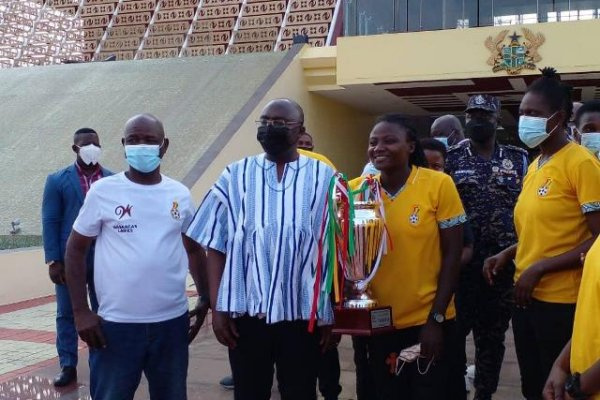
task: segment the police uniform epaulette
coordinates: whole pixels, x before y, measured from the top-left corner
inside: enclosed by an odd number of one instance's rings
[[[512,145],[502,145],[506,150],[510,150],[514,151],[519,152],[527,156],[528,156],[529,153],[524,149],[520,147]]]
[[[452,146],[448,147],[447,151],[448,153],[461,149],[468,147],[469,143],[469,141],[468,140],[464,140],[459,143]]]

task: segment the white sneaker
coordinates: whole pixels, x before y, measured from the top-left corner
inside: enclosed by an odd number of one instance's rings
[[[475,375],[475,365],[469,365],[467,368],[467,370],[466,377],[472,381],[474,381]]]
[[[469,393],[472,391],[473,387],[473,385],[470,379],[466,376],[465,377],[465,384],[466,392]]]

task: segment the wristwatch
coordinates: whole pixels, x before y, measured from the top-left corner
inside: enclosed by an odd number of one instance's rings
[[[435,322],[439,324],[440,324],[444,323],[446,319],[444,314],[443,313],[435,312],[431,312],[430,314],[430,318]]]
[[[580,373],[575,373],[568,376],[564,386],[565,390],[573,400],[584,400],[589,397],[581,391]]]

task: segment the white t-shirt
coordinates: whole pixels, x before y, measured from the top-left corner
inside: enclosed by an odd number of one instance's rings
[[[160,183],[153,185],[143,185],[132,182],[122,173],[101,179],[92,185],[73,227],[76,232],[87,237],[97,237],[95,251],[94,282],[99,304],[98,314],[107,321],[127,323],[146,323],[159,322],[175,318],[185,313],[188,308],[185,289],[188,266],[188,260],[181,236],[193,218],[194,212],[190,191],[182,184],[163,175]]]

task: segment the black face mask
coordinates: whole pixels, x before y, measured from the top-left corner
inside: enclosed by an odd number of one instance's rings
[[[495,124],[486,119],[479,118],[477,119],[471,119],[466,125],[466,132],[468,137],[477,142],[480,143],[486,142],[488,140],[493,136],[496,130]]]
[[[257,139],[266,153],[272,156],[278,156],[289,150],[294,145],[290,142],[289,137],[290,129],[287,127],[275,127],[271,125],[259,127],[257,133]]]

